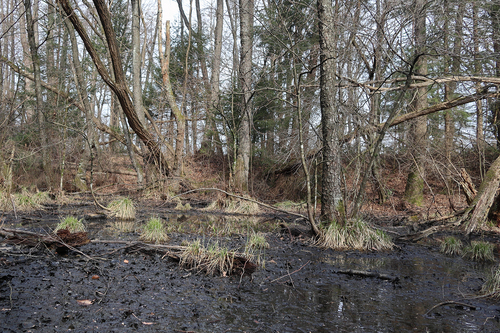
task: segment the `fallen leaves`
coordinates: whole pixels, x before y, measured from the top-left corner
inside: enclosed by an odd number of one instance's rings
[[[93,301],[91,300],[77,300],[77,303],[80,305],[84,306],[88,306],[93,304]]]

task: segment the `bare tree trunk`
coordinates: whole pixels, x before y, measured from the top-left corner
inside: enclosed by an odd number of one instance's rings
[[[27,30],[26,19],[25,15],[20,15],[20,21],[21,29],[20,38],[23,51],[23,64],[26,69],[32,69],[32,62],[30,56],[30,50],[29,43],[27,37]],[[32,106],[28,103],[24,103],[23,106],[24,112],[24,116],[22,120],[28,121],[34,117],[34,112]],[[33,94],[33,82],[30,80],[25,80],[25,90],[28,96]],[[21,2],[21,11],[25,12],[24,4],[25,3]]]
[[[175,149],[174,160],[174,171],[177,176],[181,172],[182,154],[184,147],[185,123],[185,117],[181,108],[179,108],[176,102],[170,80],[169,72],[170,48],[170,22],[167,20],[166,31],[166,36],[165,55],[161,58],[163,83],[167,100],[170,106],[176,122],[177,129]]]
[[[340,139],[342,125],[340,112],[336,107],[336,101],[337,89],[336,85],[337,79],[335,74],[336,70],[337,39],[336,35],[334,18],[335,16],[332,1],[326,0],[317,0],[320,46],[320,60],[321,64],[320,87],[321,120],[322,126],[323,156],[322,191],[322,203],[321,210],[322,220],[330,222],[335,220],[339,223],[344,223],[345,212],[343,208],[341,186],[341,176],[342,172],[340,156],[341,152]]]
[[[423,204],[423,195],[425,171],[425,158],[427,143],[427,117],[423,116],[412,121],[410,132],[411,156],[413,160],[412,167],[408,176],[405,192],[405,198],[408,202],[419,206]],[[425,58],[425,42],[426,38],[425,25],[426,16],[425,9],[425,0],[416,0],[414,24],[414,35],[415,41],[416,59],[414,63],[414,70],[415,74],[425,76],[427,73],[427,62]],[[412,110],[420,110],[427,107],[427,87],[421,87],[416,89],[416,94],[412,103]]]
[[[140,38],[140,0],[131,0],[132,12],[132,51],[133,85],[133,100],[134,110],[143,126],[146,126],[144,110],[142,100],[141,69]],[[133,166],[137,173],[137,181],[139,184],[143,184],[143,173],[134,155],[132,148],[128,145],[127,149],[129,153]],[[124,135],[129,138],[128,128],[124,127]],[[125,123],[123,119],[121,123]],[[129,143],[130,139],[126,142]]]
[[[35,88],[36,108],[36,113],[40,138],[42,157],[42,167],[47,185],[50,187],[48,174],[49,170],[47,151],[47,141],[45,123],[43,108],[43,101],[41,81],[40,59],[38,52],[38,46],[36,42],[35,29],[36,22],[34,21],[32,11],[32,5],[31,0],[24,0],[27,29],[28,38],[33,66]]]
[[[239,140],[238,151],[235,167],[235,187],[245,192],[249,190],[249,176],[251,148],[251,140],[250,135],[253,122],[253,114],[251,98],[252,94],[252,59],[253,37],[254,4],[253,0],[240,0],[240,57],[239,82],[242,95],[241,97],[240,118],[241,120],[238,133]]]
[[[220,70],[221,62],[222,44],[223,22],[223,14],[224,0],[217,0],[216,18],[216,22],[214,40],[214,51],[212,61],[212,73],[210,85],[210,97],[208,113],[206,116],[204,138],[202,142],[202,150],[211,153],[214,149],[218,155],[222,155],[222,149],[214,118],[215,113],[220,109],[220,99],[219,95],[220,87]]]

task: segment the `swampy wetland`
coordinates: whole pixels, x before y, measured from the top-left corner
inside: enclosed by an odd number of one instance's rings
[[[6,242],[7,235],[0,239],[0,327],[2,332],[135,332],[435,332],[500,332],[500,306],[495,299],[480,297],[483,284],[496,264],[472,261],[458,256],[446,256],[439,251],[440,239],[445,236],[438,233],[420,242],[396,241],[392,251],[337,251],[319,248],[311,243],[306,222],[286,214],[270,212],[250,216],[207,211],[200,207],[185,209],[156,202],[142,202],[138,204],[136,218],[131,221],[122,221],[97,214],[95,205],[90,201],[77,204],[51,205],[35,211],[15,214],[5,213],[2,217],[2,228],[27,230],[37,233],[50,233],[64,216],[75,216],[84,223],[91,242],[62,254],[42,245],[28,246]],[[169,239],[164,244],[181,245],[198,239],[203,244],[216,243],[242,253],[253,231],[264,236],[268,246],[251,258],[258,265],[253,274],[209,274],[182,266],[162,249],[127,246],[139,239],[141,228],[152,214],[166,222]],[[472,236],[493,242],[499,241],[495,233],[484,232]],[[375,225],[390,225],[385,221],[371,221]]]

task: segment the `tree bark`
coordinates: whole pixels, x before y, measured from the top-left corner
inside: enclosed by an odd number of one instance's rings
[[[202,144],[202,152],[211,153],[214,149],[218,155],[222,155],[222,148],[220,144],[220,140],[214,119],[214,115],[220,109],[220,99],[219,95],[220,87],[220,70],[221,62],[222,44],[223,22],[223,14],[224,0],[217,0],[216,18],[216,22],[214,38],[214,51],[212,61],[212,73],[210,85],[210,99],[208,112],[206,119],[204,137]]]
[[[38,52],[38,47],[35,34],[35,27],[36,23],[33,18],[31,0],[24,0],[27,29],[28,39],[33,67],[35,91],[36,107],[36,112],[42,155],[42,167],[46,182],[47,182],[46,186],[50,186],[48,174],[49,171],[47,151],[47,140],[43,107],[43,99],[41,81],[40,58]]]
[[[240,87],[241,91],[240,122],[238,134],[239,141],[237,157],[235,164],[235,187],[240,190],[246,192],[249,188],[249,176],[251,148],[251,140],[250,135],[253,122],[253,114],[251,98],[252,94],[252,60],[253,38],[254,0],[240,0],[240,55],[239,78]]]
[[[493,203],[500,184],[500,155],[492,164],[486,173],[484,178],[473,201],[464,214],[463,220],[465,219],[470,215],[464,226],[466,233],[469,234],[475,230],[477,226],[487,220],[488,214]]]
[[[141,63],[140,40],[140,0],[131,0],[132,12],[132,57],[133,79],[133,100],[134,110],[143,126],[146,126],[142,97],[141,72]],[[137,180],[138,184],[143,184],[143,173],[130,145],[127,145],[127,149],[133,165],[137,173]],[[130,139],[127,142],[131,141],[128,128],[124,128],[125,137]]]
[[[337,81],[336,74],[336,63],[337,43],[334,18],[334,9],[331,0],[317,0],[320,46],[320,97],[323,152],[322,197],[321,215],[322,220],[330,222],[335,220],[339,223],[344,223],[341,184],[341,176],[342,172],[340,155],[341,153],[341,144],[340,140],[341,130],[341,115],[339,110],[336,106]]]
[[[423,204],[423,195],[425,171],[425,158],[427,142],[427,117],[423,116],[413,120],[410,130],[410,150],[411,154],[410,158],[414,160],[408,177],[404,195],[407,202],[419,206]],[[414,24],[414,32],[416,56],[414,63],[414,74],[426,76],[427,72],[427,63],[425,53],[426,25],[425,0],[416,0]],[[421,110],[427,107],[427,87],[418,87],[416,91],[412,105],[412,110]]]

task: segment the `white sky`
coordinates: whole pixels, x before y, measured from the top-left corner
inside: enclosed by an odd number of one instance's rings
[[[177,2],[174,0],[162,0],[163,8],[163,21],[170,20],[172,24],[174,22],[180,19],[178,7]],[[185,0],[182,2],[184,7],[189,4],[189,0]]]

